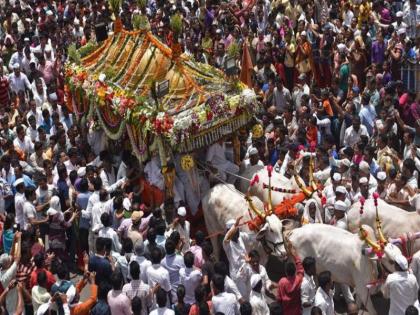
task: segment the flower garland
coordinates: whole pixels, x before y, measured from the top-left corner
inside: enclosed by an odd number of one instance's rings
[[[104,121],[101,115],[99,108],[97,108],[96,111],[96,115],[98,118],[98,122],[100,126],[101,126],[105,133],[109,138],[113,140],[117,140],[120,139],[125,129],[126,125],[125,121],[123,119],[117,131],[113,133],[108,127]]]
[[[127,125],[127,133],[129,137],[132,148],[135,155],[139,161],[143,161],[146,160],[146,155],[145,157],[146,149],[146,145],[144,145],[140,147],[138,145],[134,138],[134,135],[132,129],[133,127],[129,125]]]

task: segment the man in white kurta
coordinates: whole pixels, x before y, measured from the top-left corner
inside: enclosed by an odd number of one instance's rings
[[[304,277],[302,281],[301,288],[302,315],[310,315],[312,307],[314,306],[315,301],[315,297],[317,288],[314,279],[314,275],[316,275],[316,270],[315,259],[311,257],[306,257],[303,261],[304,273]]]
[[[245,245],[249,239],[249,237],[246,233],[240,232],[238,227],[240,219],[239,217],[236,221],[230,219],[226,224],[226,228],[227,232],[223,241],[223,249],[224,249],[229,262],[229,266],[230,276],[237,286],[242,296],[247,296],[246,287],[243,280],[240,276],[239,270],[245,262],[245,258],[247,254],[246,247]]]
[[[417,300],[418,291],[419,287],[415,276],[409,271],[407,259],[403,255],[399,255],[394,258],[395,264],[395,272],[389,274],[382,289],[383,294],[385,298],[390,298],[390,306],[389,315],[397,315],[404,314],[407,307],[414,304]]]
[[[222,139],[215,143],[209,147],[207,152],[206,161],[208,163],[213,167],[217,169],[220,178],[224,181],[226,181],[231,184],[234,184],[236,180],[235,176],[230,174],[239,174],[239,167],[235,164],[226,159],[225,152],[225,145]]]
[[[264,163],[259,159],[259,155],[258,151],[255,147],[251,147],[249,151],[249,158],[244,160],[243,161],[240,167],[240,175],[243,177],[248,178],[252,178],[254,174],[255,174],[260,170],[264,168]],[[245,191],[248,189],[249,185],[249,181],[244,180],[240,180],[240,189],[241,191]]]

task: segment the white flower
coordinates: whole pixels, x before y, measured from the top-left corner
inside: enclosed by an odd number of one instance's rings
[[[243,100],[244,105],[248,106],[254,104],[256,101],[256,95],[254,91],[249,89],[244,89],[242,92],[241,96]]]
[[[99,81],[103,83],[105,81],[106,77],[107,76],[103,73],[102,72],[99,76]]]

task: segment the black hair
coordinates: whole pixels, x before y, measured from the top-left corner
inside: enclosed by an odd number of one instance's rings
[[[167,254],[167,255],[171,255],[175,253],[176,245],[173,240],[169,238],[169,239],[166,240],[165,245],[165,250]]]
[[[250,303],[247,301],[246,301],[240,305],[240,314],[243,315],[252,315],[253,313],[252,307]]]
[[[296,271],[296,267],[294,263],[292,262],[290,262],[286,264],[286,275],[290,277],[295,275]]]
[[[200,285],[195,288],[194,293],[195,299],[199,309],[199,314],[202,315],[210,315],[210,310],[208,305],[206,301],[207,291],[206,287],[205,286],[200,284]]]
[[[328,285],[331,281],[331,272],[329,271],[322,271],[318,276],[318,280],[319,286],[323,289],[325,289],[326,285]]]
[[[183,300],[185,297],[186,292],[185,291],[185,286],[183,284],[179,284],[177,289],[176,293],[178,300],[179,301],[183,302]]]
[[[123,277],[121,272],[119,271],[114,271],[112,275],[111,276],[111,284],[113,289],[116,290],[120,290],[123,284]]]
[[[133,314],[134,315],[140,315],[142,310],[142,305],[140,297],[136,296],[131,300],[131,307]]]
[[[419,315],[419,311],[418,310],[415,306],[411,305],[409,306],[408,306],[405,312],[405,315]]]
[[[216,288],[218,292],[224,292],[224,283],[225,277],[223,275],[216,273],[213,277],[212,282],[215,288]]]
[[[282,307],[280,303],[278,302],[274,302],[269,305],[269,307],[270,315],[283,315]]]
[[[321,309],[319,307],[315,306],[313,308],[312,306],[311,313],[309,314],[314,315],[321,315],[323,314]]]
[[[304,270],[306,271],[310,269],[310,268],[316,264],[316,261],[314,257],[305,257],[302,263],[303,265]]]
[[[79,188],[80,192],[85,193],[83,192],[87,192],[89,188],[89,184],[87,178],[82,178],[79,183]]]
[[[40,271],[37,275],[37,284],[42,287],[46,287],[47,281],[47,275],[45,271]]]
[[[101,252],[105,250],[105,239],[101,237],[98,237],[96,240],[96,250],[97,252]]]
[[[112,224],[112,219],[109,213],[106,212],[101,215],[100,220],[103,226],[106,227],[110,227]]]
[[[214,272],[219,274],[225,277],[226,276],[228,275],[228,269],[227,265],[223,262],[221,261],[219,261],[214,264]]]
[[[194,263],[195,256],[194,255],[191,251],[189,251],[184,254],[184,263],[187,268],[192,268]]]
[[[159,307],[165,307],[165,306],[167,302],[167,292],[161,288],[159,288],[156,292],[156,301]]]
[[[112,288],[110,284],[106,281],[100,281],[98,287],[98,299],[101,300],[107,300],[107,296],[109,292]]]
[[[92,184],[94,188],[95,191],[97,191],[101,189],[102,185],[102,181],[100,177],[94,177],[92,180]]]
[[[56,273],[59,279],[62,280],[66,279],[67,274],[68,272],[67,273],[67,268],[65,264],[58,264],[57,266]]]
[[[133,280],[138,280],[140,275],[140,267],[137,261],[132,261],[129,266],[130,268],[130,274]]]
[[[25,197],[26,199],[30,199],[31,196],[35,193],[35,189],[31,187],[29,187],[25,189]]]
[[[151,251],[150,256],[152,264],[159,264],[161,260],[162,256],[162,252],[161,251],[158,247],[153,247]]]
[[[45,257],[43,253],[41,252],[39,253],[37,253],[34,257],[34,261],[35,265],[37,268],[41,268],[44,267]]]
[[[134,252],[133,251],[133,242],[131,238],[125,238],[123,239],[122,240],[122,250],[123,254],[130,253]]]

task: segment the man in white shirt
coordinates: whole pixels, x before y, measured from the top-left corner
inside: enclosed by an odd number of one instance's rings
[[[34,152],[34,145],[29,137],[25,135],[25,128],[21,125],[20,125],[16,127],[17,137],[13,140],[13,145],[21,150],[28,156],[32,153]]]
[[[150,256],[152,264],[151,266],[147,268],[148,285],[153,288],[157,284],[167,293],[170,299],[172,299],[171,292],[171,286],[169,274],[168,270],[161,266],[160,261],[161,263],[162,252],[158,247],[154,247],[151,251]]]
[[[223,243],[223,247],[225,251],[229,264],[230,276],[237,286],[242,296],[248,296],[247,292],[246,287],[243,280],[240,276],[239,271],[241,267],[245,262],[245,258],[247,254],[245,243],[249,240],[249,235],[245,233],[239,232],[239,223],[242,217],[238,217],[236,221],[230,220],[226,223],[227,232],[224,238]]]
[[[148,267],[152,265],[151,261],[145,258],[144,255],[144,250],[145,248],[144,243],[141,239],[135,243],[134,248],[134,253],[131,257],[130,259],[130,263],[134,261],[135,261],[139,264],[140,268],[140,275],[141,281],[145,282],[143,283],[148,283],[147,272],[146,272]]]
[[[140,266],[136,261],[132,261],[129,265],[130,273],[130,277],[131,281],[123,286],[122,291],[131,301],[135,296],[139,297],[141,301],[142,309],[140,315],[147,315],[152,308],[153,304],[153,300],[152,291],[148,285],[140,279]]]
[[[262,292],[263,286],[263,281],[260,275],[258,274],[253,274],[251,277],[250,281],[251,289],[250,297],[249,301],[252,307],[252,314],[255,315],[265,315],[270,313],[266,300]]]
[[[36,199],[35,189],[31,188],[26,188],[25,193],[25,201],[23,205],[23,228],[24,230],[28,230],[31,226],[35,226],[44,223],[48,222],[48,217],[38,220],[37,217],[37,212],[33,203]]]
[[[196,288],[199,286],[202,280],[202,274],[200,269],[194,267],[194,261],[195,257],[192,252],[189,251],[184,254],[184,260],[185,268],[180,268],[180,282],[185,288],[185,294],[184,303],[192,305],[196,302],[194,293]]]
[[[361,136],[365,136],[369,137],[369,135],[367,129],[364,125],[361,125],[360,117],[354,115],[352,125],[345,130],[344,140],[343,141],[344,146],[348,147],[352,147],[356,144],[361,140]]]
[[[260,170],[264,168],[264,164],[260,159],[258,149],[254,147],[251,147],[248,151],[249,158],[243,160],[240,167],[240,174],[241,176],[246,178],[250,178]],[[246,191],[249,186],[249,181],[243,180],[240,181],[241,191]]]
[[[314,306],[319,307],[322,311],[322,315],[335,315],[333,296],[332,290],[333,284],[331,277],[331,273],[328,271],[324,271],[319,274],[318,279],[319,287],[316,292]]]
[[[215,313],[219,312],[225,315],[239,315],[239,304],[236,299],[235,295],[231,293],[224,292],[224,280],[223,275],[215,274],[212,280],[211,284],[213,295],[212,299],[213,309]]]
[[[240,168],[235,164],[231,162],[226,158],[225,153],[226,153],[225,148],[224,139],[222,138],[217,142],[210,146],[207,151],[206,158],[206,162],[210,164],[212,167],[216,168],[218,172],[218,176],[223,180],[225,180],[229,183],[234,184],[237,178],[234,176],[227,173],[228,172],[234,174],[238,174]]]
[[[106,212],[101,214],[100,220],[102,224],[103,227],[98,231],[98,237],[107,238],[111,239],[112,241],[112,250],[116,252],[121,252],[122,246],[117,233],[112,227],[112,217],[110,213]]]
[[[419,287],[415,276],[409,271],[407,259],[402,255],[397,255],[394,260],[395,269],[396,271],[391,274],[389,274],[382,288],[383,296],[390,299],[390,306],[389,315],[397,315],[404,314],[408,306],[414,304],[417,300]]]
[[[311,257],[307,257],[303,260],[304,276],[301,286],[301,295],[302,311],[302,315],[310,315],[312,307],[314,306],[315,301],[315,297],[317,288],[314,279],[315,274],[316,276],[316,263],[315,258]]]
[[[177,216],[171,225],[171,227],[167,233],[165,234],[168,238],[172,232],[177,231],[180,235],[180,237],[183,243],[181,250],[182,253],[186,253],[190,248],[190,222],[186,220],[186,214],[187,216],[186,208],[184,207],[179,207],[177,211]]]
[[[101,222],[101,216],[103,213],[107,213],[111,215],[112,205],[113,200],[108,200],[108,193],[105,189],[101,189],[99,192],[99,198],[98,202],[93,205],[92,210],[92,230],[96,235],[103,226]]]
[[[20,41],[18,41],[16,47],[17,45],[17,51],[12,54],[9,63],[9,69],[11,70],[13,69],[15,64],[17,64],[21,67],[23,66],[23,62],[25,55],[24,57],[23,50],[24,46],[22,42]]]
[[[149,313],[151,315],[175,315],[175,312],[171,309],[167,307],[168,303],[167,298],[167,293],[162,288],[158,288],[156,294],[156,302],[158,306],[158,308],[154,310]]]
[[[15,181],[13,185],[15,186],[16,192],[14,199],[15,209],[15,220],[16,224],[19,224],[23,229],[24,223],[24,218],[23,207],[26,200],[24,195],[25,187],[23,178],[19,178],[19,179]]]
[[[254,274],[258,274],[262,281],[263,286],[262,287],[262,293],[267,295],[274,299],[276,297],[270,293],[271,288],[277,287],[276,285],[270,281],[266,270],[264,266],[260,264],[260,257],[259,253],[255,250],[251,250],[245,260],[246,261],[239,270],[238,274],[243,282],[246,289],[245,295],[242,297],[246,300],[248,300],[251,292],[252,291],[251,278]]]
[[[17,63],[13,65],[13,68],[14,72],[9,75],[10,88],[14,93],[18,94],[19,90],[25,92],[25,89],[31,90],[31,85],[26,75],[25,74],[20,72],[20,65]]]
[[[409,6],[407,6],[404,10],[404,21],[407,25],[407,36],[411,39],[415,40],[415,39],[418,35],[419,31],[420,17],[420,5],[417,5],[416,0],[410,0],[409,2]]]

